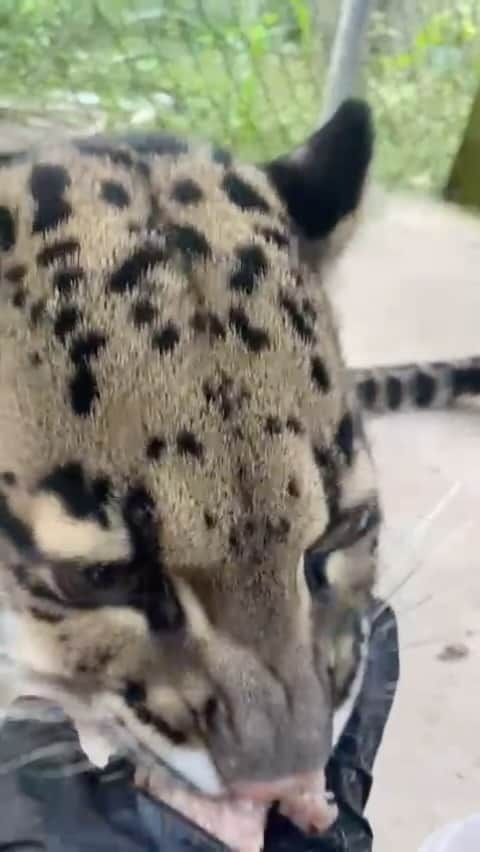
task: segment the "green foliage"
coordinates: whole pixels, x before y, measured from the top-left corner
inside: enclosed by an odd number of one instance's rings
[[[64,120],[66,114],[81,121],[84,116],[111,127],[122,127],[126,124],[142,127],[161,126],[179,130],[194,129],[196,133],[221,140],[249,155],[270,154],[289,144],[292,130],[300,136],[316,124],[321,82],[313,76],[310,55],[313,40],[310,20],[304,0],[255,4],[259,13],[248,16],[239,4],[197,0],[179,0],[160,2],[141,0],[1,0],[0,11],[0,105],[17,111],[59,110]]]
[[[479,85],[471,111],[466,131],[451,170],[444,194],[447,199],[479,213],[480,209],[480,86]]]
[[[62,121],[95,128],[158,127],[187,131],[230,145],[243,154],[254,158],[276,154],[313,130],[320,114],[327,53],[313,22],[311,0],[87,0],[0,0],[0,116],[30,119],[32,115],[50,114]],[[432,13],[432,0],[421,0],[428,5],[413,38],[407,41],[378,14],[371,20],[370,49],[364,68],[367,95],[374,107],[379,134],[377,174],[386,183],[440,188],[463,131],[480,72],[480,26],[477,0],[450,3],[451,11]]]
[[[450,10],[426,15],[407,48],[399,48],[398,32],[389,31],[382,16],[374,16],[372,23],[372,40],[381,42],[382,48],[373,52],[367,68],[366,83],[367,94],[374,105],[379,132],[378,159],[380,174],[391,184],[405,184],[419,188],[439,190],[443,186],[463,132],[480,78],[480,8],[475,0],[450,4]]]

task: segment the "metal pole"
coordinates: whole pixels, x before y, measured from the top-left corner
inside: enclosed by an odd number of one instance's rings
[[[359,79],[362,51],[369,16],[374,0],[343,0],[341,7],[327,75],[322,122],[327,120],[345,98],[355,94],[358,90]]]

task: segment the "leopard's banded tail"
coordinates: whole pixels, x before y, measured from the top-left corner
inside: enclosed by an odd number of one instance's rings
[[[480,396],[480,357],[472,357],[446,362],[429,362],[350,370],[363,411],[378,414],[395,411],[418,409],[444,409],[452,406],[461,398],[471,396]]]

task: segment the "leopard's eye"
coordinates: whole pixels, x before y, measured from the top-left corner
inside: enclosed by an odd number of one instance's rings
[[[55,583],[65,600],[74,606],[83,607],[93,607],[109,605],[124,605],[127,601],[134,579],[128,565],[123,562],[92,563],[88,565],[82,565],[77,562],[63,561],[51,564],[51,567]]]
[[[98,589],[108,589],[113,587],[118,581],[119,574],[117,566],[112,563],[108,564],[95,564],[88,567],[85,572],[85,577],[92,586]]]
[[[380,512],[378,504],[374,499],[348,508],[341,515],[309,549],[304,553],[304,563],[305,577],[311,594],[326,594],[329,590],[330,586],[327,569],[329,559],[335,558],[335,554],[343,550],[348,550],[378,528],[380,521]]]

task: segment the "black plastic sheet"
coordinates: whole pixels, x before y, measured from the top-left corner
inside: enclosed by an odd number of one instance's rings
[[[111,761],[103,771],[87,766],[86,771],[80,771],[86,762],[75,731],[66,720],[28,721],[7,717],[0,731],[0,852],[123,852],[226,852],[227,848],[171,809],[136,790],[131,783],[131,767],[124,761]],[[266,829],[264,852],[372,852],[372,830],[363,813],[373,784],[373,766],[390,712],[399,676],[398,636],[395,616],[391,608],[375,600],[371,614],[372,627],[367,668],[363,686],[351,718],[330,760],[327,770],[328,788],[334,792],[339,810],[339,817],[328,833],[319,838],[307,838],[286,819],[272,810]],[[50,747],[58,743],[67,744],[69,751],[67,771],[64,746],[56,756]],[[22,764],[21,755],[30,757]]]

